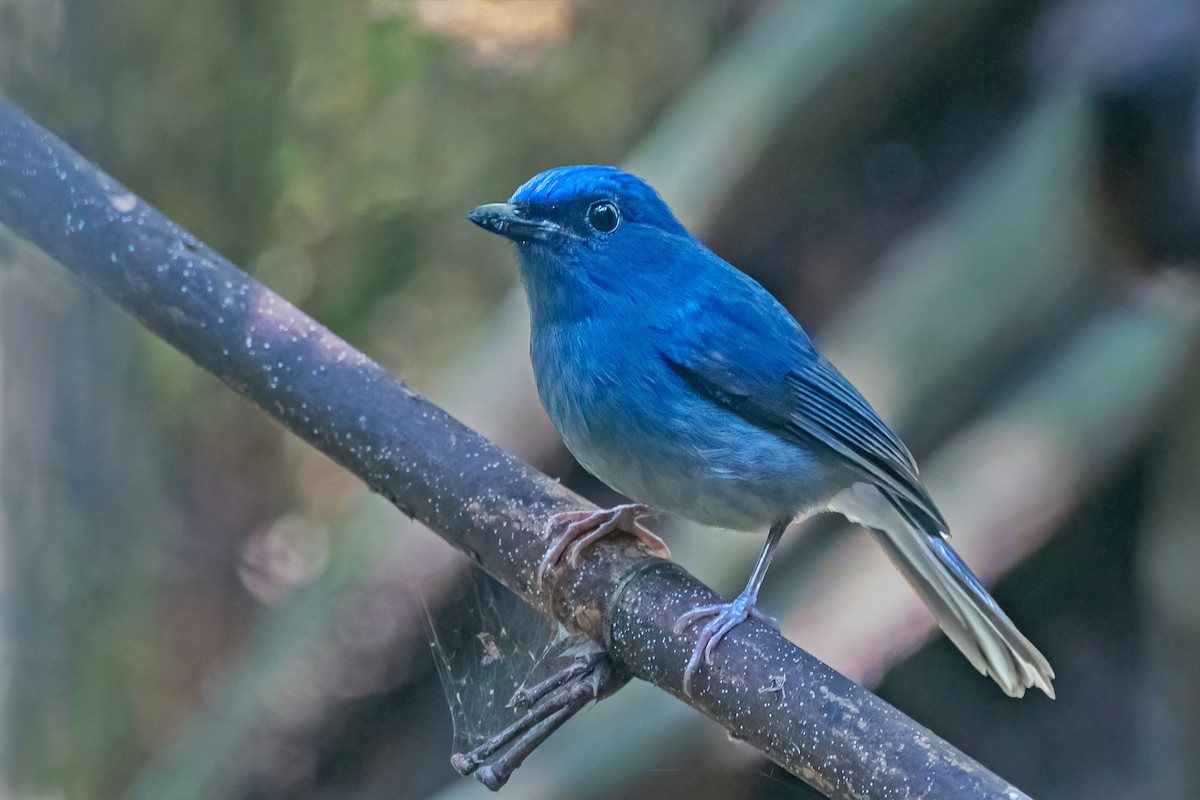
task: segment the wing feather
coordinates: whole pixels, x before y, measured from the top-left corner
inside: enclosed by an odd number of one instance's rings
[[[886,491],[902,511],[931,534],[948,532],[947,524],[919,480],[917,465],[905,445],[879,418],[867,402],[840,372],[815,350],[795,321],[779,306],[779,314],[764,318],[760,304],[746,309],[724,298],[710,305],[706,315],[694,304],[673,324],[660,353],[670,368],[696,392],[711,402],[784,439],[829,448],[845,459],[850,467]]]

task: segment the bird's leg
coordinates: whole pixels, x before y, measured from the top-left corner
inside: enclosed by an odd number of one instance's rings
[[[669,558],[669,550],[662,540],[638,522],[638,518],[656,515],[655,509],[641,504],[626,504],[590,512],[568,512],[555,515],[547,523],[544,534],[552,543],[541,562],[538,571],[539,582],[548,569],[558,563],[565,553],[569,564],[573,567],[577,566],[581,552],[600,539],[619,529],[632,535],[661,557]]]
[[[777,627],[777,620],[758,611],[755,607],[760,587],[778,542],[790,521],[782,521],[772,526],[763,550],[748,582],[743,591],[730,603],[703,606],[692,609],[680,616],[674,628],[676,633],[680,633],[694,623],[707,618],[712,618],[701,631],[695,648],[685,668],[682,687],[685,694],[690,695],[691,678],[702,661],[708,665],[712,665],[714,649],[728,632],[751,616]]]

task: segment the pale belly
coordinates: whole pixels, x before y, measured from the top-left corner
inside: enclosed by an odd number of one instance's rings
[[[784,440],[749,423],[734,414],[687,393],[672,374],[639,375],[640,384],[631,387],[598,380],[568,387],[553,374],[538,370],[538,386],[544,405],[571,452],[592,475],[633,500],[710,526],[751,531],[764,530],[776,522],[795,519],[824,508],[832,496],[855,481],[852,475],[825,454],[816,455],[800,444]],[[640,402],[630,401],[631,393],[640,398]]]

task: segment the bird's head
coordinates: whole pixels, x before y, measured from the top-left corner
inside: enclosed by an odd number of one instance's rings
[[[637,177],[609,166],[567,166],[549,170],[530,179],[515,192],[508,202],[483,205],[472,210],[466,218],[485,229],[514,241],[523,277],[532,304],[563,305],[576,296],[594,291],[629,293],[630,283],[668,266],[670,252],[677,250],[681,238],[691,238],[653,188]]]
[[[610,166],[567,166],[552,169],[536,175],[519,188],[507,203],[493,203],[477,207],[468,214],[468,219],[483,228],[511,239],[519,246],[532,245],[565,251],[580,248],[596,250],[622,241],[629,229],[653,230],[673,234],[686,233],[654,189],[639,178]]]

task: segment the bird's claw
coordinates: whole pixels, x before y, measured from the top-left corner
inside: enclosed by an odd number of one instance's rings
[[[693,624],[707,618],[712,618],[701,630],[695,647],[684,670],[682,686],[685,694],[691,696],[691,679],[701,663],[711,666],[713,662],[713,654],[720,641],[735,627],[751,616],[774,628],[778,628],[778,620],[755,609],[755,599],[746,595],[740,595],[733,602],[696,607],[682,614],[676,622],[674,632],[681,633]]]
[[[572,567],[577,567],[583,551],[599,540],[618,530],[629,533],[662,558],[669,558],[670,552],[665,542],[638,522],[638,518],[656,515],[656,510],[641,504],[624,504],[606,510],[558,513],[548,521],[543,536],[553,541],[539,564],[537,576],[539,582],[543,579],[546,572],[565,557]]]

